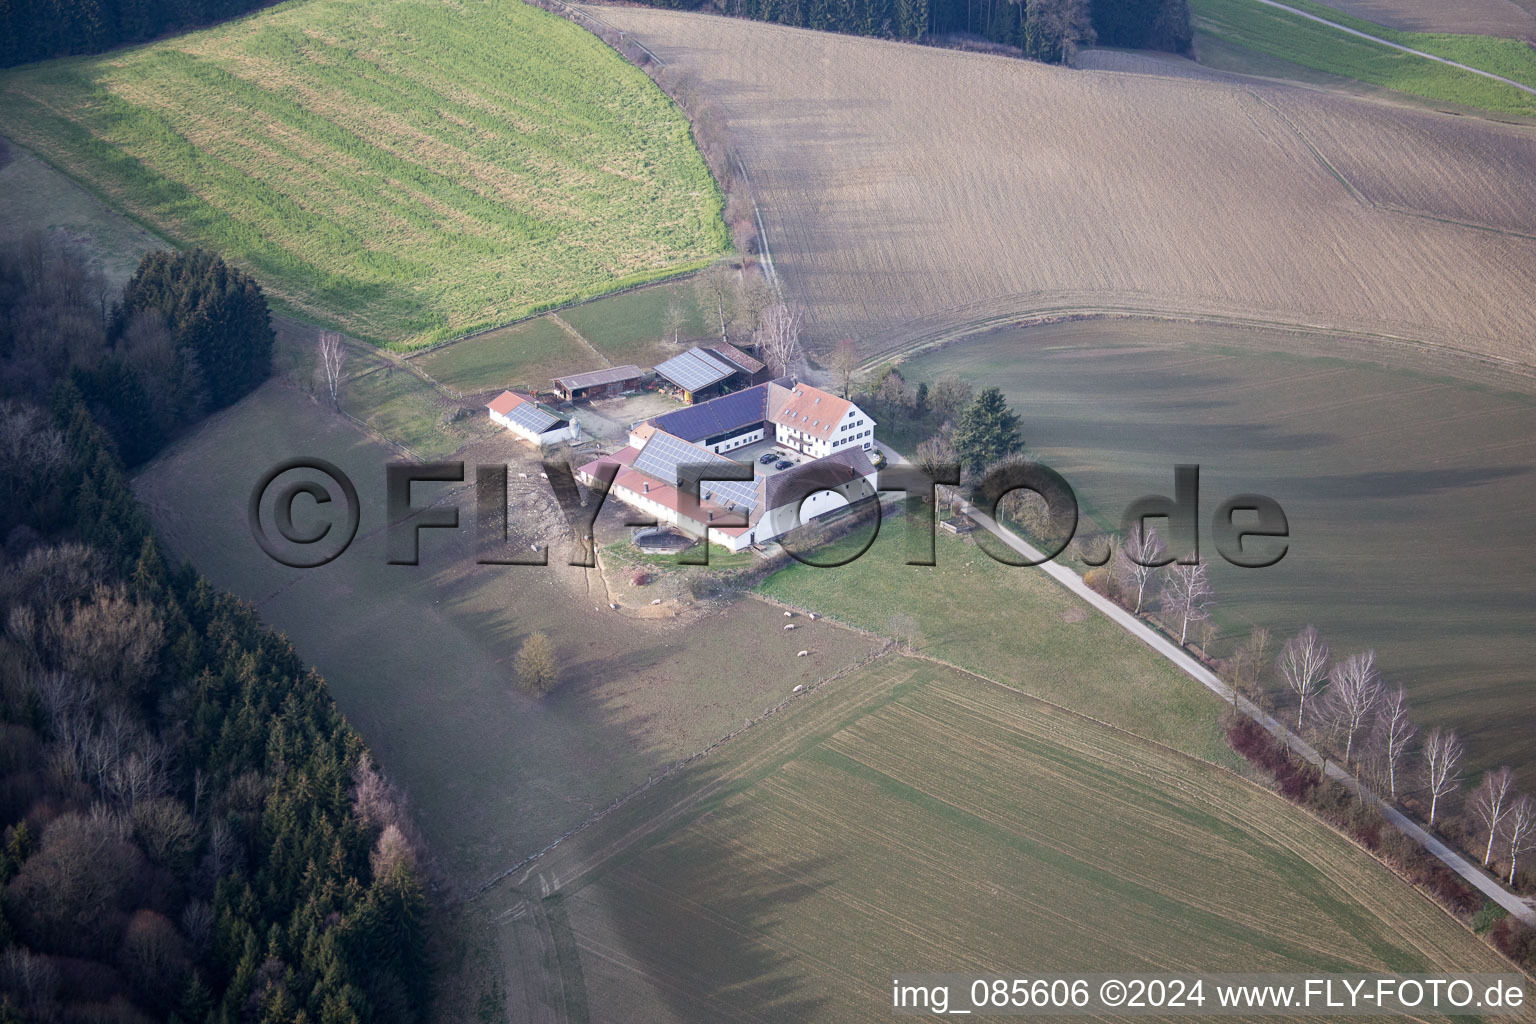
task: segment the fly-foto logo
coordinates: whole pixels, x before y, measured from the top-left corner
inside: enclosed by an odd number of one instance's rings
[[[252,537],[273,560],[294,568],[316,568],[337,559],[357,537],[361,513],[358,491],[348,475],[328,460],[300,457],[281,462],[259,477],[249,496],[247,515]],[[835,556],[828,553],[826,535],[808,541],[790,532],[778,539],[790,556],[816,567],[836,567],[858,559],[873,545],[882,517],[880,495],[894,493],[925,500],[909,503],[921,522],[920,541],[906,560],[911,565],[935,565],[936,493],[938,486],[958,486],[961,475],[957,465],[934,466],[928,473],[908,463],[882,469],[875,484],[860,480],[844,500],[865,512],[864,521],[872,526],[862,547],[839,546]],[[969,501],[994,521],[1005,498],[1024,491],[1044,501],[1046,521],[1053,524],[1041,558],[1029,558],[985,531],[977,534],[978,546],[996,561],[1015,566],[1035,565],[1057,558],[1075,538],[1080,521],[1077,495],[1063,476],[1041,463],[1019,461],[997,467],[969,486]],[[459,530],[459,504],[416,503],[415,485],[466,483],[466,464],[460,462],[385,464],[386,561],[398,565],[419,565],[421,530]],[[1147,567],[1201,562],[1199,466],[1176,465],[1173,496],[1147,495],[1129,503],[1119,525],[1125,536],[1148,536],[1153,521],[1166,521],[1171,545],[1127,545],[1127,555]],[[1210,536],[1219,555],[1235,567],[1260,568],[1277,564],[1289,551],[1290,523],[1278,500],[1258,493],[1242,493],[1222,500],[1210,518]],[[482,464],[474,467],[477,562],[498,565],[548,565],[548,544],[531,553],[509,551],[508,465]],[[571,566],[595,566],[593,530],[619,468],[613,463],[600,465],[593,485],[584,492],[569,462],[544,462],[544,476],[573,536]],[[751,467],[713,462],[678,466],[671,486],[696,506],[712,482],[753,480]],[[797,514],[826,487],[808,480],[779,495]],[[739,511],[710,521],[711,530],[749,525],[749,516]],[[1081,554],[1088,565],[1105,565],[1112,553],[1107,541]],[[657,526],[655,517],[630,509],[625,526]],[[707,564],[708,544],[679,556],[684,563]]]

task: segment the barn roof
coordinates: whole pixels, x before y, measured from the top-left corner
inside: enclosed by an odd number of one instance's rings
[[[728,378],[739,371],[738,367],[703,349],[695,347],[679,354],[657,365],[654,371],[687,392],[696,392]]]
[[[772,509],[799,502],[817,491],[834,489],[860,477],[867,477],[875,472],[875,468],[861,449],[854,448],[840,451],[764,478],[765,508]]]
[[[626,381],[643,377],[643,371],[636,365],[624,365],[604,369],[587,371],[554,379],[554,383],[568,390],[582,389]]]

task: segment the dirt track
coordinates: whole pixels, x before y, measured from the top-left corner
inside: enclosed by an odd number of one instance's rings
[[[600,15],[692,74],[721,105],[753,178],[784,286],[809,307],[818,343],[852,333],[873,354],[970,323],[1019,314],[1096,310],[1241,318],[1437,344],[1497,359],[1536,362],[1527,314],[1536,286],[1536,194],[1529,189],[1528,167],[1536,166],[1536,131],[1260,83],[1213,82],[1100,71],[1069,71],[1024,61],[813,32],[736,19],[635,8],[601,8]],[[1426,156],[1425,139],[1444,141]]]

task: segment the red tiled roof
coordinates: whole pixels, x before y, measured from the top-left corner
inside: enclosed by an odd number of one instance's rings
[[[626,446],[611,454],[602,456],[580,467],[576,472],[590,476],[596,476],[596,469],[605,463],[615,463],[623,467],[630,467],[638,453],[638,449],[630,446]]]
[[[493,412],[501,415],[505,415],[514,409],[528,401],[528,399],[509,390],[503,392],[488,404],[488,408]]]
[[[736,346],[726,342],[722,342],[711,347],[711,351],[719,355],[728,362],[740,368],[750,374],[755,374],[764,369],[765,364],[746,353]]]
[[[775,422],[809,435],[823,439],[829,438],[850,410],[852,403],[807,384],[799,383],[788,389],[779,389],[789,393],[778,395],[780,402],[771,412],[771,417]]]

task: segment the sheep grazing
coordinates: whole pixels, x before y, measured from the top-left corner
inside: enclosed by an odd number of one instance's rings
[[[787,624],[782,628],[787,631],[796,629],[796,625],[791,623],[792,624]]]
[[[803,657],[808,656],[809,652],[808,650],[802,650],[797,653],[797,657]]]

